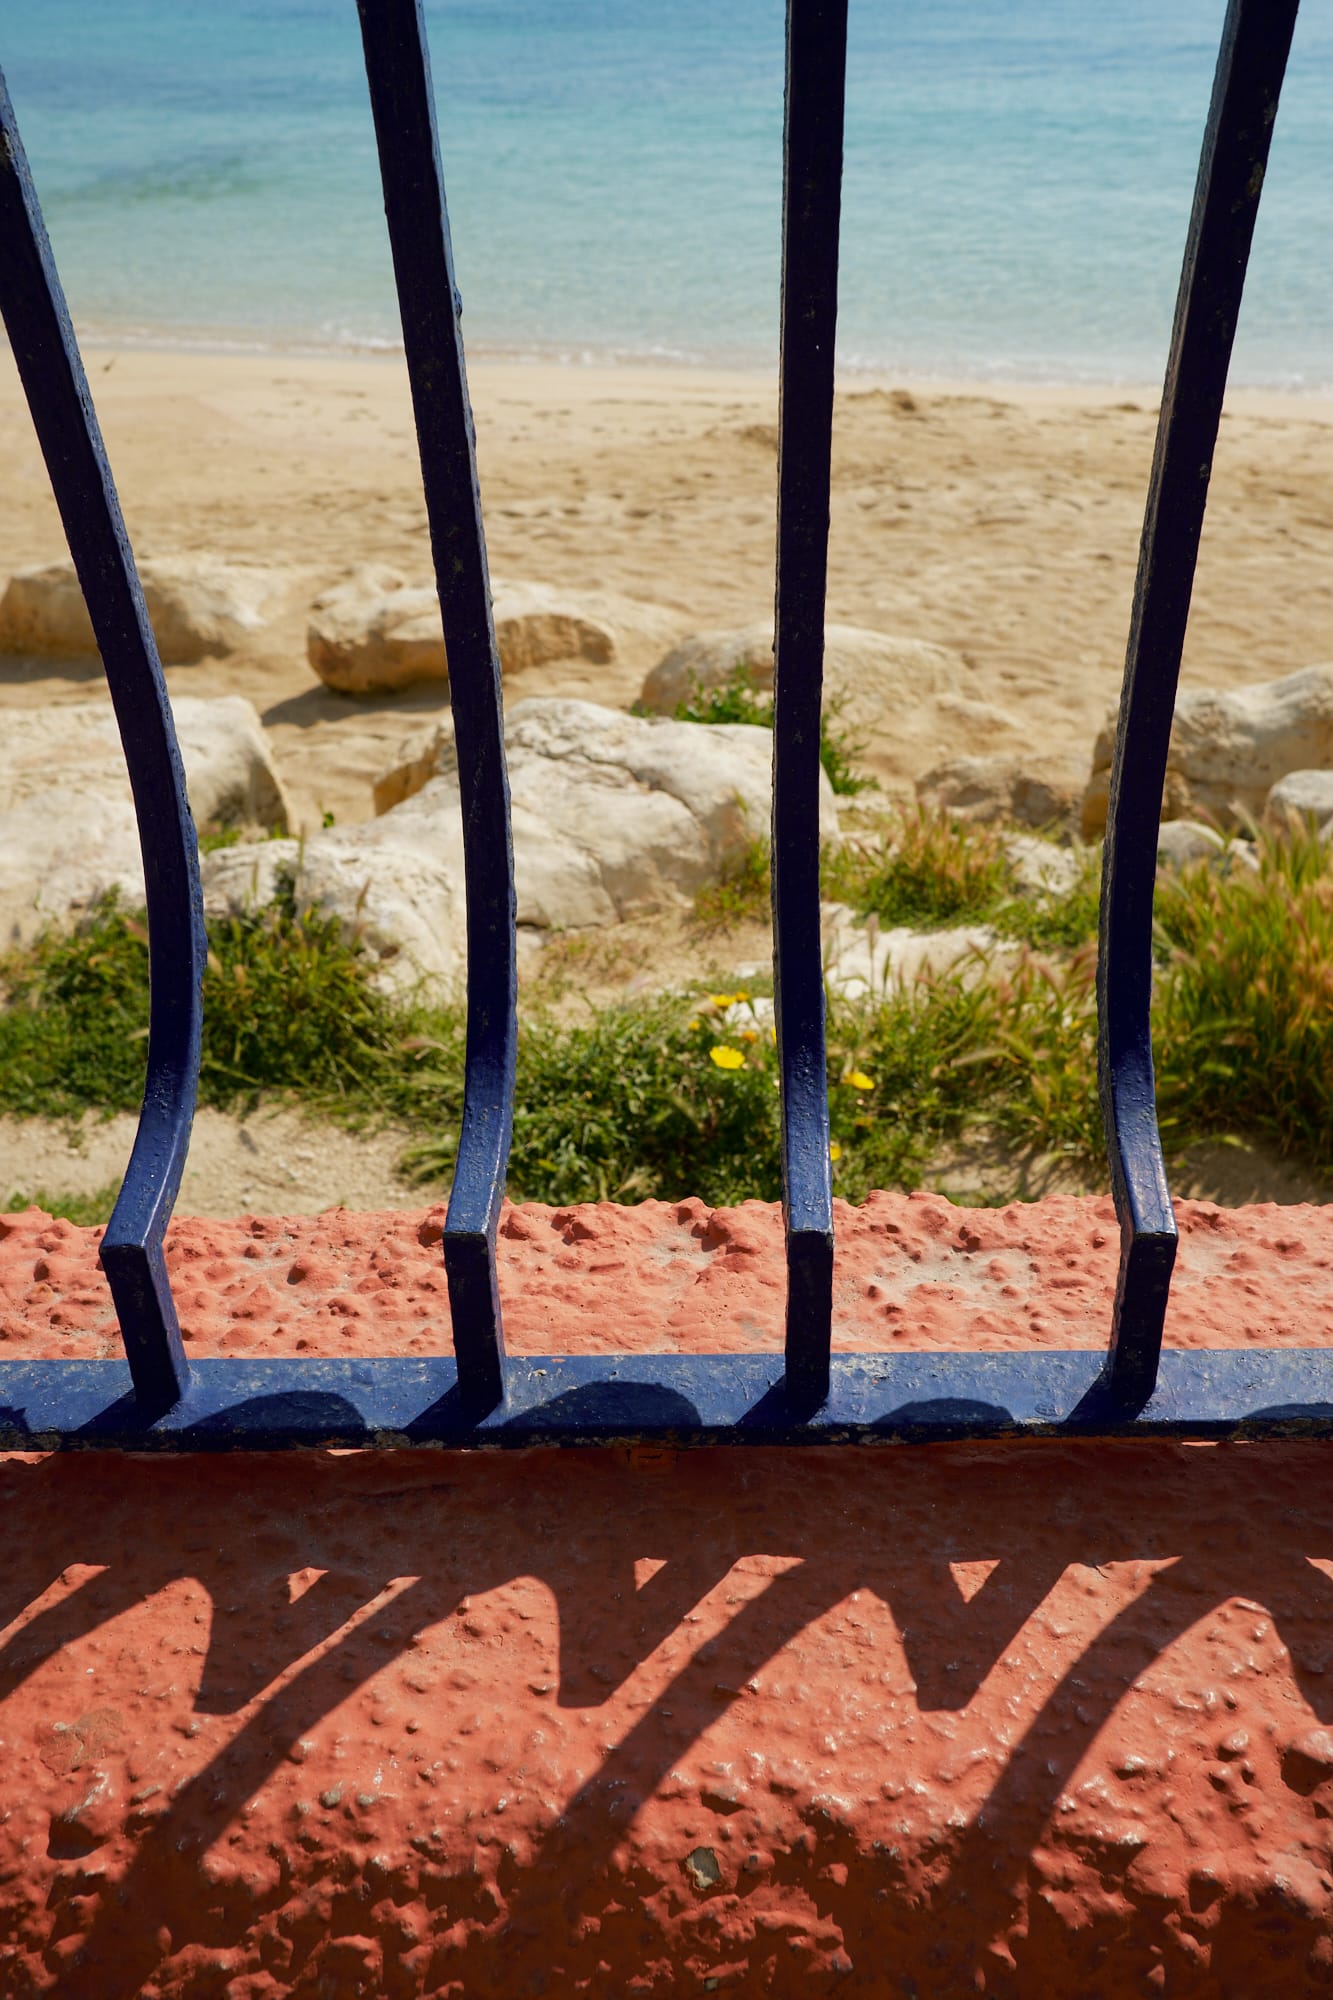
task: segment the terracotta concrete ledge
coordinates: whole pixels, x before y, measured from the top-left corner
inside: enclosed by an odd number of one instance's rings
[[[1292,1996],[1333,1990],[1333,1458],[1325,1446],[1027,1445],[884,1451],[251,1456],[164,1462],[96,1455],[0,1460],[9,1556],[0,1585],[0,1994],[252,2000],[289,1996],[767,1994]],[[724,1214],[688,1203],[508,1212],[502,1238],[508,1328],[514,1349],[751,1349],[778,1340],[782,1281],[778,1216],[758,1203]],[[1085,1345],[1104,1338],[1116,1247],[1109,1203],[1062,1200],[992,1212],[883,1195],[839,1218],[838,1340],[844,1346]],[[363,1216],[178,1224],[170,1253],[186,1329],[198,1352],[431,1352],[449,1345],[437,1212]],[[1184,1345],[1326,1340],[1333,1300],[1333,1211],[1181,1205],[1182,1266],[1169,1337]],[[0,1355],[101,1354],[115,1341],[92,1233],[30,1213],[0,1221]]]

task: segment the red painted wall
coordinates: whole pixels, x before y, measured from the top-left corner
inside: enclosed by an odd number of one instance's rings
[[[95,1455],[0,1461],[8,1561],[0,1575],[0,1995],[148,1996],[690,1994],[1304,1995],[1333,1988],[1333,1461],[1326,1446],[1025,1445],[915,1450],[259,1456],[148,1462]],[[1116,1245],[1108,1204],[1064,1200],[995,1212],[957,1211],[935,1198],[880,1198],[840,1216],[838,1337],[844,1345],[1087,1344],[1104,1336]],[[517,1349],[680,1345],[732,1349],[776,1342],[781,1310],[780,1231],[773,1211],[650,1204],[639,1210],[511,1211],[502,1240],[510,1343]],[[195,1351],[432,1351],[449,1341],[437,1217],[334,1214],[318,1219],[179,1225],[170,1256]],[[1171,1339],[1324,1339],[1333,1298],[1333,1220],[1322,1211],[1181,1206],[1182,1255]],[[96,1236],[30,1213],[0,1226],[2,1353],[101,1353],[115,1337],[95,1261]]]

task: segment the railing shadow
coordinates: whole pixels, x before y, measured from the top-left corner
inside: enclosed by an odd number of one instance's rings
[[[129,2000],[186,1941],[234,1948],[291,1895],[289,1870],[266,1894],[202,1894],[199,1856],[233,1827],[303,1737],[467,1604],[536,1579],[554,1599],[559,1652],[550,1659],[556,1708],[604,1709],[636,1674],[638,1701],[610,1709],[622,1734],[572,1796],[544,1799],[532,1857],[509,1869],[502,1905],[439,1947],[472,1997],[515,1992],[515,1938],[535,1939],[569,1991],[617,1950],[578,1928],[581,1886],[616,1878],[635,1816],[773,1662],[798,1656],[810,1713],[782,1721],[812,1794],[783,1806],[810,1818],[820,1869],[794,1845],[774,1853],[769,1878],[813,1886],[854,1967],[882,1963],[884,1950],[937,1966],[944,1990],[967,1990],[975,1954],[1010,1920],[1019,1885],[1063,1788],[1136,1679],[1213,1608],[1238,1595],[1266,1607],[1290,1653],[1296,1688],[1317,1717],[1333,1720],[1333,1682],[1325,1674],[1333,1583],[1310,1559],[1333,1551],[1333,1488],[1320,1447],[1180,1448],[1129,1446],[937,1448],[925,1453],[700,1452],[640,1468],[604,1453],[539,1453],[515,1460],[205,1459],[150,1464],[82,1455],[0,1468],[8,1515],[28,1528],[4,1579],[0,1616],[23,1621],[0,1646],[0,1701],[9,1700],[48,1661],[181,1580],[195,1577],[214,1603],[195,1713],[243,1717],[224,1747],[189,1778],[139,1841],[114,1894],[103,1895],[79,1956],[60,1973],[61,1993]],[[948,1869],[926,1897],[894,1895],[895,1864],[870,1852],[854,1813],[839,1827],[814,1824],[819,1705],[837,1705],[849,1665],[827,1625],[857,1592],[870,1594],[884,1682],[852,1675],[859,1729],[935,1717],[990,1713],[1000,1672],[1024,1721],[947,1852]],[[1079,1575],[1124,1564],[1151,1566],[1117,1585],[1071,1646],[1049,1612]],[[91,1566],[82,1584],[40,1603],[69,1564]],[[736,1715],[746,1743],[764,1749],[765,1729],[750,1706]],[[743,1566],[752,1578],[720,1617],[719,1593]],[[979,1565],[969,1597],[950,1565]],[[743,1897],[762,1874],[721,1886]],[[293,1603],[290,1578],[310,1571]],[[867,1870],[888,1898],[867,1894]]]

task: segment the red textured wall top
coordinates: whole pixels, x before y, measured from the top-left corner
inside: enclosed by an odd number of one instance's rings
[[[538,1204],[505,1207],[498,1246],[507,1345],[515,1352],[744,1351],[781,1344],[785,1291],[780,1211],[759,1201],[716,1211],[693,1200],[554,1209]],[[874,1194],[859,1209],[836,1201],[834,1345],[847,1351],[885,1348],[1097,1346],[1108,1338],[1118,1251],[1118,1229],[1110,1200],[1057,1197],[998,1209],[958,1209],[940,1196]],[[336,1209],[316,1217],[177,1221],[168,1236],[167,1260],[185,1337],[198,1353],[450,1352],[449,1307],[440,1252],[443,1208],[372,1216]],[[1265,1205],[1234,1211],[1184,1201],[1176,1205],[1182,1235],[1165,1341],[1177,1346],[1318,1342],[1333,1316],[1333,1211]],[[122,1351],[96,1255],[100,1234],[31,1211],[0,1220],[0,1338],[13,1356],[94,1356]]]
[[[8,1559],[0,1586],[0,1994],[246,2000],[304,1996],[750,1993],[1289,1996],[1333,1990],[1333,1480],[1328,1447],[1025,1444],[880,1450],[245,1456],[161,1462],[96,1454],[0,1460]],[[838,1324],[842,1344],[1091,1344],[1105,1337],[1116,1242],[1108,1204],[1067,1200],[981,1213],[929,1198],[881,1198],[841,1216]],[[779,1221],[759,1204],[722,1216],[687,1204],[508,1213],[502,1279],[514,1348],[667,1345],[732,1349],[775,1340],[781,1298]],[[426,1351],[447,1344],[438,1217],[333,1214],[316,1219],[180,1224],[170,1253],[184,1321],[198,1351]],[[1171,1338],[1198,1343],[1327,1337],[1333,1217],[1317,1210],[1182,1207],[1182,1252]],[[90,1233],[31,1214],[2,1225],[0,1319],[6,1353],[102,1353],[113,1335]]]

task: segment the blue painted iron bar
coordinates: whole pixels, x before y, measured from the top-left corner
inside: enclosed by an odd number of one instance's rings
[[[1122,1247],[1108,1363],[1108,1383],[1127,1408],[1146,1402],[1155,1382],[1177,1237],[1157,1122],[1151,1040],[1152,918],[1158,828],[1177,683],[1211,467],[1254,225],[1298,0],[1230,0],[1223,31],[1181,277],[1144,525],[1112,773],[1103,867],[1098,985],[1100,1089]]]
[[[479,1409],[502,1401],[506,1372],[494,1250],[511,1136],[517,1036],[515,894],[498,652],[495,637],[460,317],[421,0],[357,0],[411,387],[447,656],[462,800],[468,944],[465,1102],[443,1244],[460,1378]]]
[[[1326,1436],[1333,1432],[1333,1357],[1327,1349],[1247,1349],[1167,1350],[1154,1395],[1140,1413],[1129,1412],[1106,1390],[1103,1350],[834,1355],[828,1396],[817,1411],[791,1401],[780,1354],[510,1357],[507,1405],[483,1414],[460,1388],[453,1358],[196,1360],[187,1398],[153,1423],[133,1399],[126,1365],[115,1361],[0,1362],[0,1449],[255,1450],[339,1447],[523,1448],[656,1442],[670,1446],[856,1444],[865,1446],[1032,1437],[1250,1439]]]
[[[775,1001],[780,1066],[784,1205],[788,1286],[785,1347],[788,1392],[802,1407],[817,1408],[829,1391],[833,1250],[819,856],[820,731],[828,538],[847,19],[847,0],[788,0],[787,29],[775,636],[772,859]]]
[[[0,307],[108,679],[132,789],[144,866],[149,938],[150,1022],[144,1097],[131,1159],[100,1250],[141,1407],[155,1413],[175,1403],[187,1385],[188,1369],[163,1257],[163,1239],[183,1173],[195,1107],[202,1024],[201,989],[206,953],[196,840],[164,678],[84,370],[4,79],[0,74]]]

